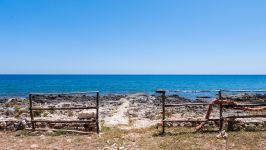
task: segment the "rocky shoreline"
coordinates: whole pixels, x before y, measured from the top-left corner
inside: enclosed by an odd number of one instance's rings
[[[138,94],[120,95],[107,95],[100,97],[100,104],[99,115],[101,127],[111,127],[118,126],[123,129],[142,128],[159,125],[161,121],[161,114],[162,110],[161,101],[161,97],[157,95],[149,95],[142,93],[136,93]],[[0,130],[8,130],[15,131],[31,127],[28,107],[29,109],[29,100],[26,98],[0,98]],[[73,95],[75,96],[55,95],[57,96],[51,95],[46,96],[38,95],[34,98],[33,106],[42,107],[76,107],[95,106],[95,97],[92,96],[88,97]],[[71,120],[94,119],[96,113],[92,110],[68,110],[64,111],[60,110],[50,110],[48,111],[38,111],[34,113],[35,119],[58,120]],[[191,106],[189,107],[183,107],[167,109],[167,116],[169,119],[192,118],[204,118],[207,108],[206,106]],[[94,131],[95,129],[93,125],[89,124],[66,124],[52,123],[48,124],[44,123],[36,123],[37,127],[63,129],[75,129],[89,131]],[[237,119],[235,129],[243,128],[258,127],[265,126],[266,122],[265,118],[256,118],[252,119]],[[176,95],[167,95],[167,103],[172,103],[203,102],[208,102],[198,98],[196,102]],[[236,101],[245,101],[252,98],[252,95],[247,95],[243,94],[233,96],[227,95],[227,99],[232,99]],[[248,112],[237,110],[225,110],[225,116],[235,114],[244,115]],[[178,123],[174,124],[167,124],[170,126],[195,126],[195,124],[189,123]],[[211,117],[218,117],[219,115],[218,111],[214,110]],[[259,100],[265,102],[266,96],[264,95],[259,95]],[[217,126],[214,122],[213,124],[209,124],[206,126]]]

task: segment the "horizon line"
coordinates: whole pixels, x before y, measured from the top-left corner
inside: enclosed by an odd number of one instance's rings
[[[81,74],[77,73],[64,73],[60,74],[59,72],[59,74],[55,73],[10,73],[12,74],[8,73],[7,74],[3,73],[0,73],[0,75],[192,75],[190,76],[197,75],[207,75],[205,76],[212,75],[237,75],[235,76],[240,75],[240,76],[243,75],[252,75],[265,76],[266,74],[125,74],[127,73],[123,74],[107,74],[109,73],[105,74],[85,74],[79,73]]]

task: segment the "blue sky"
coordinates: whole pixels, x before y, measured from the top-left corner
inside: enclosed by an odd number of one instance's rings
[[[114,74],[266,74],[266,0],[260,0],[93,0],[12,0],[0,0],[0,74],[7,74]]]

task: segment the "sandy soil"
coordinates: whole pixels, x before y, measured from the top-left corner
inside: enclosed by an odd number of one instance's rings
[[[229,132],[227,138],[220,139],[216,138],[217,132],[212,132],[208,131],[204,132],[193,132],[193,128],[168,128],[165,135],[160,135],[160,129],[154,128],[124,130],[116,128],[109,128],[102,131],[100,135],[79,135],[55,133],[53,134],[46,134],[40,133],[36,135],[27,135],[27,133],[4,132],[0,132],[0,149],[3,150],[65,150],[93,150],[97,149],[112,150],[147,150],[174,149],[182,149],[188,150],[192,149],[225,150],[237,150],[241,149],[247,150],[251,149],[256,150],[261,150],[266,149],[266,138],[265,129],[254,131],[247,131]]]
[[[0,132],[0,149],[3,150],[26,150],[31,149],[31,150],[35,149],[37,150],[42,149],[40,150],[49,149],[54,150],[77,149],[81,150],[90,149],[95,149],[97,144],[95,138],[92,137],[94,136],[82,135],[78,135],[74,136],[69,135],[51,136],[40,135],[36,136],[16,136],[16,133],[12,132]]]

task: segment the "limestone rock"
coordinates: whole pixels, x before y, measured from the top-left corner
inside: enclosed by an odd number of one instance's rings
[[[220,132],[216,137],[220,139],[227,139],[228,138],[228,134],[224,131],[226,130],[224,130]]]
[[[61,103],[61,107],[62,107],[66,108],[71,106],[71,103]]]
[[[53,126],[53,128],[57,129],[61,129],[65,126],[63,124],[57,123]]]
[[[6,129],[7,124],[6,123],[5,121],[1,121],[0,124],[0,130]]]
[[[0,98],[0,103],[5,103],[9,100],[7,98]]]
[[[78,119],[90,119],[95,118],[95,113],[93,112],[88,113],[90,112],[83,113],[85,112],[81,113],[78,114]]]
[[[29,147],[33,149],[38,149],[40,147],[36,144],[33,144]]]

